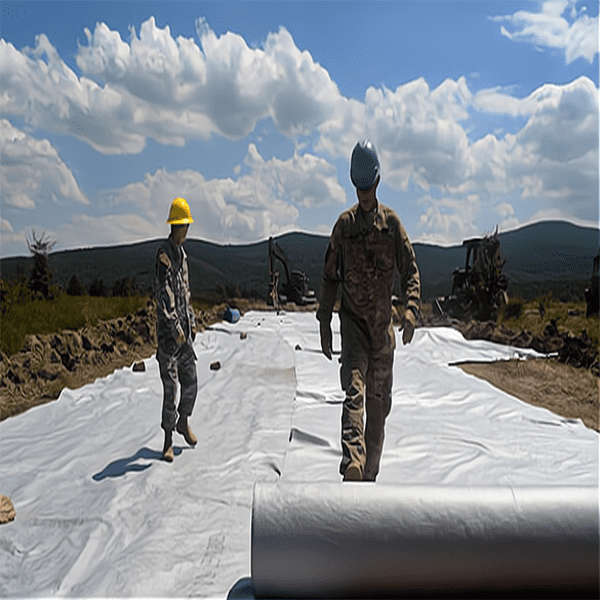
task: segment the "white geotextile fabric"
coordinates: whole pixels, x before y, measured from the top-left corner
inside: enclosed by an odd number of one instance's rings
[[[253,482],[341,481],[337,471],[341,454],[339,440],[342,394],[339,384],[339,354],[330,362],[321,355],[315,313],[249,313],[235,324],[221,323],[198,335],[195,342],[199,385],[198,399],[190,423],[200,442],[191,450],[176,433],[174,463],[160,461],[163,437],[160,422],[162,388],[155,359],[148,359],[144,374],[123,369],[78,390],[65,390],[57,400],[0,423],[0,492],[11,497],[17,512],[16,521],[0,527],[0,597],[92,597],[225,597],[237,581],[250,575],[250,523]],[[418,329],[412,344],[403,348],[399,335],[394,366],[393,409],[388,421],[379,483],[403,484],[506,485],[598,485],[598,434],[581,424],[519,401],[448,363],[497,360],[536,353],[482,341],[467,341],[450,328]],[[334,317],[334,350],[340,348],[338,319]],[[219,360],[222,369],[210,371],[210,363]]]

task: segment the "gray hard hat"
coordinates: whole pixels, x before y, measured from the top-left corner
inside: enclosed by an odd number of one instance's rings
[[[364,190],[371,188],[375,182],[379,173],[380,164],[377,155],[373,146],[369,140],[357,143],[353,150],[351,158],[350,176],[353,184],[358,188]]]

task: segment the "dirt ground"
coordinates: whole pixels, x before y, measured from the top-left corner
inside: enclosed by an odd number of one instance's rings
[[[466,372],[487,381],[496,387],[530,404],[548,409],[556,414],[569,419],[581,419],[587,427],[599,431],[599,408],[600,380],[588,370],[561,363],[554,359],[531,359],[523,360],[498,361],[493,363],[465,363],[457,365]]]

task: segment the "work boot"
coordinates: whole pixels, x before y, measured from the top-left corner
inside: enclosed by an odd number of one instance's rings
[[[168,462],[173,462],[174,458],[174,452],[172,442],[172,431],[165,431],[165,439],[163,449],[163,459]]]
[[[187,443],[191,446],[195,446],[197,443],[197,439],[191,430],[188,423],[188,416],[180,416],[178,421],[176,427],[177,432],[181,434],[184,438]]]
[[[358,466],[354,465],[349,465],[345,472],[343,477],[343,481],[362,481],[362,475],[361,470]]]

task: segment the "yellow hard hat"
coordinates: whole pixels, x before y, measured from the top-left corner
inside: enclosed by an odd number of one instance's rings
[[[189,206],[186,199],[177,197],[173,202],[171,206],[167,223],[173,225],[183,225],[192,223],[193,220]]]

